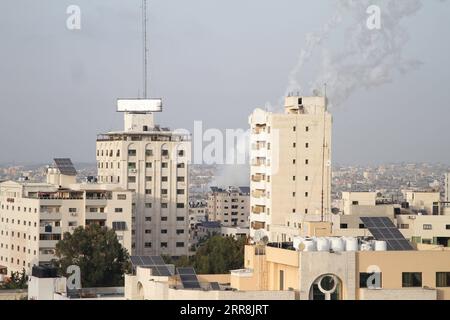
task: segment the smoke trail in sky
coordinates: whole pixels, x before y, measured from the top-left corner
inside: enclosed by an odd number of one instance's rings
[[[297,63],[290,74],[287,92],[299,91],[306,95],[315,90],[320,90],[327,83],[327,92],[332,106],[336,107],[342,104],[356,91],[363,88],[367,89],[375,87],[391,82],[396,74],[403,75],[419,67],[422,63],[418,60],[405,58],[403,54],[404,49],[409,39],[408,32],[400,25],[404,20],[418,12],[423,6],[423,0],[336,0],[336,13],[324,26],[320,32],[308,34],[305,46],[301,52]],[[381,30],[370,30],[366,23],[369,16],[366,11],[370,5],[378,5],[381,10]],[[320,60],[315,81],[306,81],[304,71],[306,65],[320,53]],[[344,31],[344,36],[341,42],[344,47],[336,51],[332,47],[324,45],[333,32]],[[439,0],[443,2],[447,0]]]

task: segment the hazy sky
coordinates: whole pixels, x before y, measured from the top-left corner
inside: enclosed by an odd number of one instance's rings
[[[133,97],[142,92],[141,67],[141,0],[1,0],[0,6],[0,162],[48,162],[54,157],[70,157],[75,161],[95,161],[95,134],[123,128],[122,115],[115,112],[115,100],[120,97]],[[277,105],[288,86],[290,72],[298,62],[299,54],[307,46],[306,37],[309,32],[320,32],[335,13],[337,1],[263,0],[149,0],[151,96],[164,98],[164,112],[156,117],[163,126],[191,129],[195,120],[202,120],[205,128],[247,128],[248,116],[254,108],[268,104]],[[388,56],[389,61],[379,61],[385,69],[376,72],[396,71],[374,86],[356,80],[363,88],[353,87],[348,99],[334,109],[333,162],[362,164],[377,162],[424,161],[450,163],[449,121],[450,117],[450,41],[450,2],[403,0],[423,5],[404,17],[399,23],[402,39],[400,48],[394,47],[402,54]],[[345,29],[329,33],[312,54],[316,58],[322,54],[349,54]],[[66,28],[66,9],[73,3],[81,8],[81,30],[71,31]],[[314,68],[306,68],[299,73],[303,83],[314,81],[318,77]],[[393,64],[402,59],[420,62],[407,70],[397,70]],[[356,15],[344,13],[342,25],[351,24]],[[362,44],[356,52],[362,57],[367,47]],[[322,59],[317,58],[318,68],[324,68]],[[302,92],[310,95],[310,87],[303,87]],[[379,49],[371,46],[369,56]],[[342,64],[332,70],[342,71]],[[383,0],[371,2],[383,4]]]

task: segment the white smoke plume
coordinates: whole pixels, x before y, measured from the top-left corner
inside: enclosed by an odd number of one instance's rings
[[[324,26],[320,32],[307,34],[305,47],[301,51],[298,61],[290,74],[287,92],[294,92],[299,91],[304,94],[319,90],[327,83],[327,94],[330,99],[330,105],[336,107],[342,104],[357,90],[376,87],[391,82],[396,75],[403,75],[419,67],[421,62],[414,59],[408,59],[404,57],[404,49],[409,39],[408,33],[401,24],[407,18],[418,12],[423,6],[423,0],[336,0],[336,13]],[[370,30],[366,23],[369,16],[366,11],[370,5],[378,5],[381,10],[381,29]],[[319,55],[320,56],[317,76],[314,81],[307,82],[304,78],[304,66]],[[334,32],[340,31],[345,31],[343,43],[344,47],[336,51],[328,48],[324,45]],[[447,0],[439,0],[443,2]]]

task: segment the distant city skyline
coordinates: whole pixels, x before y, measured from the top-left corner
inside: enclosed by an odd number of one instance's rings
[[[2,98],[2,116],[0,122],[0,163],[48,163],[55,157],[70,157],[75,162],[95,163],[95,134],[123,128],[122,115],[114,113],[116,98],[138,96],[141,92],[141,43],[140,0],[127,1],[111,0],[80,0],[76,3],[81,9],[81,30],[68,30],[66,9],[74,1],[40,1],[22,0],[19,4],[4,1],[0,5],[0,36],[3,40],[0,56],[0,94]],[[336,1],[328,0],[315,3],[290,0],[277,3],[265,0],[231,1],[216,4],[206,0],[172,1],[153,0],[149,4],[150,95],[164,98],[164,113],[156,118],[156,122],[176,128],[192,129],[194,121],[202,120],[206,128],[231,129],[237,128],[248,129],[248,117],[256,107],[277,107],[289,84],[289,76],[298,62],[300,52],[306,48],[308,32],[319,33],[335,14]],[[448,144],[447,123],[450,113],[446,101],[450,101],[450,93],[446,87],[450,77],[447,61],[450,51],[450,45],[435,35],[450,28],[448,1],[407,0],[416,13],[401,18],[402,57],[406,60],[419,62],[417,67],[405,73],[397,72],[381,85],[357,90],[341,105],[331,110],[334,118],[332,163],[362,164],[412,162],[450,163],[450,149],[444,147]],[[344,54],[343,28],[339,27],[316,48],[315,54]],[[317,80],[322,61],[313,61],[301,73],[305,94],[311,94],[309,84]],[[344,20],[351,22],[360,17],[367,17],[365,13],[343,11]],[[371,1],[383,6],[388,0]]]

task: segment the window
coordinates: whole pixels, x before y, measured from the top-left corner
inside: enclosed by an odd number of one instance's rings
[[[308,181],[309,179],[309,177],[307,176],[305,176],[305,181]]]
[[[167,229],[162,229],[161,232],[161,234],[167,234]]]
[[[365,229],[365,225],[363,224],[359,224],[359,229]]]
[[[309,195],[309,193],[307,192],[305,192],[305,197],[308,197]]]
[[[167,150],[162,150],[162,156],[169,156],[169,151]]]
[[[145,221],[147,222],[151,222],[152,218],[151,220],[151,217],[145,217]]]
[[[161,165],[162,168],[168,168],[168,163],[167,162],[163,162]]]
[[[422,287],[422,273],[420,272],[403,272],[402,275],[402,287]]]
[[[161,203],[161,208],[165,208],[164,209],[168,208],[168,204],[166,203]]]
[[[145,208],[152,208],[152,203],[145,203]]]
[[[185,177],[177,177],[177,182],[185,182]]]
[[[152,168],[152,163],[150,162],[146,162],[146,168]]]
[[[450,287],[450,272],[436,272],[436,287]]]
[[[136,169],[136,163],[134,162],[129,162],[128,165],[128,169],[132,169],[130,170],[135,169]]]
[[[168,246],[167,242],[161,242],[161,248],[167,248]]]
[[[185,242],[176,242],[176,246],[177,248],[181,248],[185,246],[184,243]]]
[[[409,224],[400,224],[399,227],[399,229],[409,229]]]
[[[309,128],[310,127],[306,126],[305,131],[308,132],[309,132]]]
[[[146,156],[153,156],[153,150],[146,150]]]
[[[309,164],[309,160],[307,158],[305,161],[306,166],[307,165]]]
[[[145,242],[145,247],[147,248],[151,248],[152,247],[152,243],[150,242]]]
[[[77,209],[75,208],[69,208],[69,213],[76,213],[77,211]]]
[[[177,203],[177,208],[179,208],[180,209],[185,207],[184,203]]]
[[[122,213],[123,212],[123,208],[115,208],[115,213]]]
[[[146,189],[145,192],[146,195],[151,195],[152,194],[152,190],[150,189]]]
[[[309,148],[309,143],[306,143],[305,146],[305,148]]]
[[[293,144],[293,148],[296,148],[296,143],[294,142]]]
[[[296,132],[296,126],[294,126],[293,129],[294,132]]]
[[[176,233],[177,235],[184,234],[184,229],[177,229]]]
[[[166,217],[161,217],[161,221],[166,221],[169,219]]]
[[[359,201],[352,201],[352,205],[359,205]]]
[[[424,224],[423,226],[423,230],[432,230],[432,225],[430,224]]]
[[[285,271],[281,270],[279,272],[279,290],[282,291],[284,290],[284,272]]]
[[[151,234],[151,230],[150,229],[146,229],[145,232],[145,234]]]
[[[178,152],[178,156],[181,157],[185,156],[184,155],[184,150],[179,150]]]
[[[348,229],[348,224],[344,223],[341,223],[340,226],[341,229]]]
[[[126,222],[118,221],[120,222],[114,222],[112,223],[112,227],[114,231],[122,231],[126,230]]]
[[[183,189],[177,189],[177,194],[180,195],[184,195],[185,194],[185,190]]]
[[[296,159],[293,159],[293,163],[295,166],[296,163]]]
[[[168,181],[168,177],[166,176],[162,176],[161,179],[162,182],[167,182]]]
[[[378,289],[382,288],[382,274],[380,273],[360,273],[360,283],[359,287],[361,288]]]
[[[450,230],[450,225],[447,224],[446,226],[446,230]]]
[[[177,163],[177,168],[185,168],[185,163],[179,163],[178,165]]]
[[[136,154],[136,150],[128,150],[128,156],[136,156],[137,152]]]
[[[177,221],[185,221],[185,218],[183,217],[177,217]]]
[[[136,177],[134,176],[129,176],[128,179],[128,183],[135,183],[136,181]]]
[[[127,198],[125,194],[119,194],[117,197],[118,200],[126,200]]]
[[[163,195],[167,195],[168,194],[168,190],[166,189],[161,189],[161,194]]]

